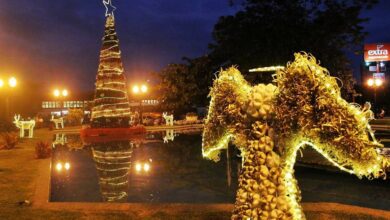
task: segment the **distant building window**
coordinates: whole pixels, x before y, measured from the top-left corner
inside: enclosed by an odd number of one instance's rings
[[[42,108],[45,109],[49,109],[62,108],[62,104],[63,106],[63,108],[83,108],[87,106],[88,106],[89,101],[65,101],[64,100],[63,105],[61,101],[43,101],[42,104]]]
[[[61,104],[60,102],[50,101],[45,101],[43,102],[42,103],[42,108],[46,109],[55,108],[60,108]]]

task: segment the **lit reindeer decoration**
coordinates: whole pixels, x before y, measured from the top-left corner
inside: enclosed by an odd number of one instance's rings
[[[51,121],[55,124],[55,128],[57,129],[62,128],[60,129],[64,129],[64,118],[62,117],[58,118],[54,118],[54,116],[53,114],[50,120]]]
[[[303,53],[297,53],[293,63],[289,63],[285,69],[277,72],[275,82],[277,86],[270,84],[266,85],[262,84],[251,87],[236,68],[232,68],[221,72],[215,81],[210,93],[211,98],[210,107],[204,128],[202,152],[204,157],[218,161],[220,150],[226,149],[230,140],[239,148],[243,157],[243,166],[239,179],[239,184],[232,219],[306,219],[300,205],[300,191],[297,185],[297,181],[294,177],[294,168],[297,152],[305,146],[311,146],[337,167],[346,172],[362,177],[373,178],[386,177],[385,170],[390,167],[390,160],[378,152],[383,146],[376,141],[368,123],[372,116],[372,112],[368,109],[361,110],[358,106],[347,103],[340,95],[340,91],[335,78],[331,77],[326,69],[318,65],[314,57]]]
[[[172,129],[167,129],[165,132],[165,136],[163,137],[163,141],[164,143],[168,143],[170,141],[174,141],[176,135],[175,134],[174,130]]]
[[[174,124],[174,118],[172,114],[170,115],[168,115],[165,111],[163,114],[163,117],[165,121],[167,126],[173,126]]]
[[[23,138],[25,137],[25,130],[28,130],[29,138],[33,138],[33,130],[35,126],[35,120],[21,121],[20,120],[20,115],[15,115],[14,118],[14,122],[13,122],[17,128],[19,128],[20,131],[19,134],[20,137]]]
[[[66,145],[67,143],[67,137],[65,133],[56,133],[55,135],[55,139],[52,143],[52,147],[53,149],[57,146],[55,145]]]

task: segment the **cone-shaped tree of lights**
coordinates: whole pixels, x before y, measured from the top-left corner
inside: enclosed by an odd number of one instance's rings
[[[129,125],[130,111],[127,92],[127,87],[125,77],[123,73],[124,71],[121,59],[121,53],[119,47],[119,41],[115,29],[115,22],[114,15],[110,14],[106,19],[105,32],[103,39],[103,43],[100,54],[100,61],[98,69],[98,73],[96,79],[96,86],[94,104],[91,117],[92,121],[92,127],[96,128],[103,127],[126,127]]]

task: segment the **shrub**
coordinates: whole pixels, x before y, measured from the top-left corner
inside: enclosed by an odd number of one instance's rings
[[[17,131],[16,127],[15,126],[12,122],[3,120],[0,120],[0,132],[8,132]]]
[[[69,113],[68,114],[65,118],[68,124],[72,126],[81,125],[81,121],[82,121],[84,115],[83,110],[79,109],[69,109]]]
[[[16,133],[12,132],[6,132],[1,135],[2,136],[3,144],[1,145],[4,145],[0,147],[2,149],[14,149],[18,142],[18,135]]]
[[[185,117],[186,122],[195,123],[196,123],[198,119],[198,115],[197,114],[193,112],[190,112],[186,114],[186,119]]]
[[[46,142],[41,141],[36,144],[35,149],[36,158],[39,159],[44,159],[50,157],[51,153],[51,148],[50,144]]]
[[[193,112],[188,112],[186,115],[186,116],[191,117],[197,117],[198,116],[197,113]]]

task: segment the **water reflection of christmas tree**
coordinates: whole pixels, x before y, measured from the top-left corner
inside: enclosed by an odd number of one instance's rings
[[[132,148],[133,144],[128,141],[115,141],[113,142],[99,143],[91,144],[92,148],[93,157],[95,162],[99,177],[99,183],[103,201],[108,202],[123,202],[127,200],[128,180],[128,175],[130,168],[131,164]]]

